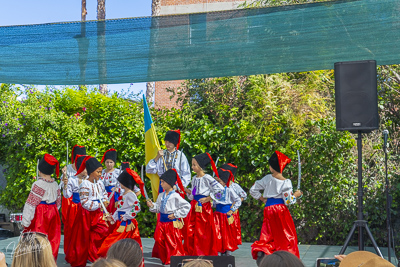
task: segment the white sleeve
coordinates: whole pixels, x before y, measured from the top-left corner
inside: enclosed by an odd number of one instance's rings
[[[83,183],[79,190],[80,199],[82,207],[90,211],[94,211],[100,208],[100,203],[96,201],[91,200],[89,196],[90,196],[90,191],[89,187],[85,187],[87,186],[87,183],[84,184]]]
[[[231,207],[231,210],[234,212],[241,206],[242,202],[241,203],[241,198],[237,195],[233,189],[231,189],[231,197],[230,201],[233,203]]]
[[[192,178],[191,185],[191,189],[190,187],[191,193],[189,194],[187,194],[187,196],[189,200],[193,200],[194,198],[193,193],[192,195],[194,185],[193,187],[193,184],[194,178]]]
[[[40,203],[45,193],[45,190],[39,186],[37,182],[34,182],[31,190],[27,200],[24,206],[22,220],[22,225],[26,227],[29,227],[35,215],[36,208]]]
[[[155,204],[153,201],[153,207],[148,209],[150,210],[150,211],[155,213],[159,213],[161,211],[159,211],[161,204],[161,196],[164,194],[159,194],[157,200]]]
[[[122,209],[121,210],[121,211],[125,211],[125,213],[123,216],[123,220],[125,220],[134,219],[140,211],[140,205],[138,200],[135,194],[128,194],[126,200],[125,200],[128,205],[126,208]]]
[[[154,159],[151,159],[148,163],[146,167],[146,173],[149,173],[154,174],[158,173],[158,166],[157,161],[156,163]],[[161,157],[158,161],[162,160]]]
[[[293,194],[293,190],[291,180],[287,179],[284,183],[281,190],[282,190],[282,196],[286,206],[290,205],[295,204],[297,200],[295,196]]]
[[[189,202],[184,199],[179,195],[175,198],[174,198],[176,210],[173,211],[175,218],[185,218],[188,214],[190,212],[191,206]]]
[[[183,186],[186,187],[189,185],[191,178],[191,172],[189,163],[185,155],[181,150],[179,160],[177,163],[179,167],[180,172],[179,174],[182,181]]]
[[[63,196],[66,198],[70,198],[73,194],[73,190],[72,179],[75,179],[70,177],[68,180],[66,188],[66,190],[64,186],[62,187],[63,189]]]
[[[237,194],[241,199],[242,197],[244,201],[245,200],[247,199],[247,193],[243,190],[241,186],[236,183],[234,183],[235,193],[237,193]]]
[[[210,176],[211,175],[207,175],[203,177],[203,179],[206,178],[211,192],[214,196],[216,193],[220,193],[224,191],[224,187],[215,179]]]
[[[265,190],[266,186],[266,185],[270,179],[271,178],[267,175],[260,180],[256,181],[254,185],[251,187],[249,192],[252,197],[256,199],[259,199],[262,195],[260,191],[263,190]]]

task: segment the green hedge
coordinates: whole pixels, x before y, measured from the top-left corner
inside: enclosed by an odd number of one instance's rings
[[[210,88],[219,88],[220,92],[213,92],[213,97],[202,95],[198,101],[190,94],[191,100],[185,102],[182,110],[151,109],[158,136],[161,142],[167,130],[180,128],[182,132],[181,148],[189,158],[206,151],[215,157],[220,156],[219,163],[232,162],[239,166],[237,180],[247,193],[254,181],[268,174],[268,158],[274,150],[280,150],[293,160],[283,174],[297,186],[297,160],[296,150],[300,150],[302,158],[302,188],[305,196],[295,205],[290,207],[298,232],[300,242],[311,244],[342,244],[356,218],[357,163],[354,151],[355,141],[349,133],[335,131],[335,120],[330,116],[332,99],[325,97],[328,92],[332,92],[332,72],[317,73],[261,76],[252,76],[243,81],[242,77],[197,81],[188,81],[187,88],[201,88],[206,94]],[[50,89],[40,92],[32,88],[23,88],[2,84],[0,89],[1,101],[0,105],[1,145],[0,159],[6,166],[7,187],[1,191],[0,203],[13,211],[20,212],[28,195],[35,173],[36,161],[46,153],[50,153],[60,160],[61,166],[66,164],[66,140],[71,147],[75,144],[85,145],[89,154],[100,159],[105,150],[112,147],[118,150],[118,163],[129,160],[138,173],[144,160],[143,104],[135,98],[129,99],[117,95],[105,96],[94,90],[79,90],[68,88],[61,90]],[[366,193],[365,206],[370,226],[380,245],[385,242],[385,231],[383,186],[376,178],[366,177],[365,182]],[[243,241],[252,241],[259,237],[263,214],[262,204],[250,196],[240,209]],[[149,212],[142,198],[142,211],[137,218],[142,236],[152,237],[155,227],[155,216]],[[233,91],[242,102],[233,104],[227,99],[218,99]],[[146,188],[150,191],[150,181],[146,178]],[[398,176],[393,182],[398,188]],[[287,86],[279,86],[285,79]],[[306,112],[302,111],[306,106],[310,109]],[[297,97],[295,104],[291,97]],[[395,201],[400,197],[395,193]],[[371,169],[367,162],[365,168]],[[296,91],[301,95],[293,95]]]

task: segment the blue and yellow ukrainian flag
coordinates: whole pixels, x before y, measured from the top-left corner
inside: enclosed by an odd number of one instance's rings
[[[145,160],[146,166],[151,159],[155,158],[158,152],[161,148],[157,136],[149,110],[145,96],[143,94],[144,116],[145,138]],[[158,195],[159,184],[160,182],[158,174],[152,174],[146,173],[146,176],[151,180],[151,184],[154,203],[157,199]]]

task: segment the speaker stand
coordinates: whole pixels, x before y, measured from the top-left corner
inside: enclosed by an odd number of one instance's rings
[[[354,233],[356,228],[358,228],[358,247],[359,251],[364,251],[364,246],[363,229],[365,229],[378,255],[383,258],[383,256],[375,240],[374,239],[366,221],[364,220],[363,211],[363,197],[362,174],[362,137],[360,129],[358,132],[357,144],[358,154],[358,212],[357,219],[354,223],[352,228],[342,248],[338,254],[344,254],[352,237]]]

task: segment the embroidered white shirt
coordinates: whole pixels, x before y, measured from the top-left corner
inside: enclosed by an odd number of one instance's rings
[[[165,191],[158,196],[156,203],[152,203],[155,205],[150,209],[151,212],[169,214],[173,214],[177,218],[185,218],[188,214],[190,210],[191,206],[189,202],[184,199],[177,193],[173,190],[168,193],[167,195]]]
[[[261,190],[264,190],[263,195],[264,198],[280,198],[284,200],[285,205],[293,204],[297,201],[293,194],[292,190],[292,184],[290,179],[281,180],[274,178],[270,173],[260,180],[256,181],[254,185],[250,189],[250,194],[253,198],[258,199],[261,197]]]
[[[247,194],[242,188],[239,184],[235,183],[232,183],[230,186],[240,198],[243,198],[243,201],[247,199]]]
[[[179,149],[175,152],[177,153],[177,158],[173,157],[173,161],[172,165],[177,171],[182,181],[183,187],[187,187],[190,182],[191,174],[190,166],[186,157],[184,153],[182,153]],[[162,174],[166,171],[164,165],[163,159],[161,157],[156,163],[154,159],[151,159],[148,163],[146,167],[146,173],[150,173],[154,174],[157,173],[160,178]],[[163,154],[169,153],[168,151]]]
[[[132,192],[128,192],[128,193],[119,197],[120,199],[118,202],[118,206],[116,211],[114,212],[113,217],[114,221],[120,220],[120,218],[118,215],[118,211],[121,212],[125,212],[125,214],[121,216],[124,218],[121,220],[125,221],[130,219],[134,219],[140,211],[140,205],[138,200],[136,194]]]
[[[231,208],[230,209],[234,212],[240,207],[242,202],[241,201],[240,197],[236,194],[233,188],[225,186],[224,190],[223,190],[222,194],[216,193],[218,194],[211,193],[211,196],[214,201],[213,200],[213,205],[221,204],[225,205],[232,204]]]
[[[89,211],[94,211],[100,208],[101,204],[97,201],[95,200],[99,200],[102,199],[103,203],[108,200],[107,193],[105,189],[104,184],[100,182],[94,183],[93,183],[88,180],[82,180],[79,191],[80,199],[82,207]],[[95,186],[96,188],[97,186],[97,192],[96,190]]]
[[[58,184],[55,180],[49,181],[43,178],[39,177],[37,179],[33,184],[29,195],[24,207],[23,211],[22,226],[29,227],[35,215],[36,208],[40,203],[42,201],[46,201],[47,204],[51,203],[56,202],[58,210],[61,206],[61,195],[60,190]]]
[[[197,175],[194,176],[191,183],[191,190],[192,192],[188,196],[189,199],[193,201],[194,195],[200,195],[209,196],[211,192],[214,194],[223,192],[224,191],[224,187],[217,181],[214,178],[207,174],[206,174],[202,177],[197,177]]]

